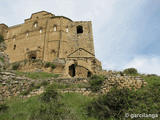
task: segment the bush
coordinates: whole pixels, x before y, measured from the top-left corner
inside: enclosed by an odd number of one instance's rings
[[[72,115],[65,105],[63,104],[65,103],[62,103],[61,97],[58,93],[52,86],[48,86],[45,91],[40,98],[42,102],[40,107],[37,111],[33,111],[32,115],[30,116],[30,120],[78,120],[73,116]]]
[[[125,113],[133,114],[132,113],[138,114],[142,113],[151,114],[160,114],[159,108],[156,106],[160,106],[160,99],[159,95],[160,91],[160,84],[158,85],[156,85],[144,88],[140,90],[134,91],[136,90],[130,90],[126,88],[121,89],[117,89],[117,88],[111,90],[110,92],[105,95],[99,97],[88,104],[86,108],[88,112],[88,116],[91,116],[101,120],[104,120],[112,118],[117,119],[124,119],[125,117]]]
[[[103,81],[105,80],[104,76],[93,75],[90,79],[89,81],[90,87],[93,92],[96,92],[100,90],[102,85],[103,85]]]
[[[134,68],[127,68],[129,69],[125,69],[123,72],[124,74],[131,75],[137,75],[138,73],[136,69]]]
[[[47,68],[52,67],[50,68],[55,69],[56,66],[52,63],[50,62],[45,63],[45,66],[43,67]]]
[[[54,69],[57,67],[53,64],[51,64],[51,68]]]
[[[28,89],[23,91],[22,90],[21,95],[25,96],[29,94],[32,90],[30,89]]]
[[[4,104],[0,104],[0,113],[3,112],[7,111],[9,107],[5,104],[3,103]]]
[[[128,107],[128,106],[130,103],[131,102],[129,97],[127,96],[130,94],[130,97],[131,95],[130,93],[129,90],[125,89],[121,90],[114,90],[110,92],[106,95],[100,97],[96,100],[95,100],[88,105],[87,107],[88,115],[91,116],[92,116],[99,119],[104,120],[108,118],[108,119],[113,117],[117,118],[121,118],[119,117],[122,116],[124,117],[124,113]]]
[[[58,100],[59,96],[57,91],[56,91],[52,85],[49,85],[46,89],[44,93],[43,94],[42,93],[41,100],[45,102],[49,102],[53,100]]]
[[[4,39],[2,35],[0,35],[0,43],[5,41],[4,40]]]
[[[41,82],[41,86],[46,86],[50,83],[48,81],[44,80]]]
[[[14,70],[18,70],[19,66],[20,68],[20,63],[16,63],[18,62],[12,64],[12,69]]]
[[[45,67],[44,65],[45,68],[49,68],[51,63],[49,62],[45,63]]]

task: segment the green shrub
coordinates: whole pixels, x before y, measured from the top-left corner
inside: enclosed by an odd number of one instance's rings
[[[45,63],[45,66],[43,67],[47,68],[51,67],[53,69],[57,68],[56,67],[53,63],[49,62]]]
[[[4,39],[2,35],[0,35],[0,43],[5,41],[4,40]]]
[[[41,82],[41,86],[46,86],[50,83],[48,81],[44,80]]]
[[[7,111],[9,107],[4,103],[2,104],[0,104],[0,113],[3,112]]]
[[[20,63],[17,62],[12,64],[12,69],[14,70],[18,70],[19,66],[20,68]]]
[[[123,114],[126,110],[128,108],[128,104],[131,102],[127,100],[131,98],[128,97],[129,93],[130,92],[126,89],[123,90],[115,90],[108,93],[107,95],[101,96],[97,99],[93,101],[89,104],[88,103],[87,109],[89,117],[90,116],[92,116],[98,119],[104,120],[108,118],[108,119],[113,117],[120,118],[118,117],[123,116]]]
[[[24,96],[28,95],[32,90],[31,89],[27,89],[27,90],[22,91],[20,94]]]
[[[101,120],[104,120],[112,118],[117,119],[124,119],[125,117],[125,113],[133,114],[132,113],[138,114],[142,113],[151,114],[160,114],[159,108],[156,106],[160,106],[160,99],[159,95],[160,91],[160,84],[156,85],[154,85],[149,87],[145,87],[141,89],[136,91],[134,90],[130,90],[126,88],[120,89],[116,89],[118,88],[113,89],[108,93],[105,95],[99,97],[88,104],[86,108],[88,112],[88,116],[91,116]]]
[[[53,64],[51,64],[51,68],[54,69],[57,67]]]
[[[103,81],[105,80],[104,76],[93,75],[90,79],[89,81],[90,87],[93,92],[96,92],[100,90],[102,85],[103,85]]]
[[[69,108],[68,110],[67,107],[62,102],[61,98],[62,98],[58,93],[52,86],[48,86],[45,91],[40,98],[42,102],[40,107],[37,111],[33,111],[32,115],[30,116],[30,120],[77,120],[73,115],[72,117],[72,113],[71,115]]]
[[[124,70],[123,73],[129,75],[137,75],[138,73],[138,71],[134,68],[128,68]]]
[[[52,85],[49,85],[46,89],[44,93],[42,94],[41,99],[41,100],[45,102],[49,102],[53,100],[57,100],[59,97],[58,93],[54,88]]]
[[[49,68],[51,63],[49,62],[45,63],[45,67],[44,65],[45,68]]]

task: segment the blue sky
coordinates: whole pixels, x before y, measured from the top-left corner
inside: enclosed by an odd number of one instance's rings
[[[93,25],[94,39],[95,46],[96,56],[102,63],[104,69],[111,70],[122,70],[129,67],[133,67],[137,68],[139,72],[144,73],[151,73],[160,74],[160,13],[160,0],[82,0],[78,1],[74,0],[29,0],[13,0],[15,1],[7,0],[0,0],[0,23],[5,23],[10,26],[13,25],[23,23],[25,18],[29,18],[31,14],[38,11],[45,10],[53,13],[56,15],[62,15],[78,21],[87,21],[91,20]]]

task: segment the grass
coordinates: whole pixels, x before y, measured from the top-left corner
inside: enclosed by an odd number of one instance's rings
[[[70,89],[75,88],[84,88],[89,87],[89,85],[80,83],[76,84],[66,84],[57,82],[53,82],[52,84],[53,88],[57,89],[61,89],[72,88]]]
[[[32,114],[32,112],[37,111],[41,106],[41,101],[39,100],[39,96],[35,96],[30,98],[25,99],[17,98],[19,97],[13,98],[11,99],[6,102],[9,107],[9,108],[6,112],[2,113],[0,113],[0,120],[28,120]],[[76,93],[64,93],[66,94],[62,94],[62,102],[66,105],[68,109],[70,109],[73,114],[79,119],[77,120],[98,120],[90,117],[87,117],[86,112],[83,106],[92,100],[92,97],[84,96],[80,94]]]
[[[11,98],[11,99],[6,101],[7,106],[9,107],[7,111],[3,112],[0,112],[0,120],[29,120],[30,117],[34,111],[38,111],[40,109],[41,105],[41,101],[39,100],[39,96],[29,97],[31,98],[22,99],[17,97],[15,98]],[[92,102],[95,97],[91,96],[85,96],[81,94],[75,93],[63,93],[65,94],[61,94],[62,97],[62,101],[72,113],[76,116],[78,120],[98,120],[98,119],[91,117],[87,116],[87,112],[85,108],[85,107],[88,103]],[[160,77],[158,76],[150,75],[152,76],[146,76],[142,75],[143,79],[149,84],[145,87],[142,87],[144,88],[138,90],[139,94],[142,94],[145,90],[146,92],[146,88],[150,86],[155,87],[157,86],[155,85],[160,85]],[[36,79],[40,78],[43,79],[51,77],[55,77],[55,75],[53,74],[41,72],[34,73],[30,73],[18,72],[17,70],[16,74],[22,76],[24,76]],[[85,87],[85,85],[83,84],[72,85],[68,85],[61,83],[53,83],[53,88],[58,89],[73,88],[77,87],[77,88],[81,87]],[[46,85],[48,84],[44,81],[40,83],[42,84],[40,85]],[[144,92],[147,94],[143,97],[146,98],[149,94],[153,94],[151,93]],[[149,101],[150,98],[147,98],[146,102]],[[150,108],[151,110],[153,109],[151,108]],[[37,86],[39,86],[38,84]],[[153,104],[154,106],[154,103]]]
[[[38,96],[34,97],[33,97],[26,99],[27,100],[22,99],[15,97],[17,98],[13,98],[7,101],[7,106],[8,104],[9,108],[7,111],[8,112],[1,113],[0,116],[0,120],[28,120],[28,119],[32,113],[34,111],[38,110],[40,105],[40,101],[38,100]]]
[[[160,84],[160,76],[152,75],[148,76],[142,76],[143,79],[147,82],[149,86],[157,84]]]
[[[90,102],[90,100],[91,102],[93,98],[88,96],[84,96],[80,94],[76,93],[67,93],[63,94],[63,100],[66,105],[70,108],[71,108],[71,111],[77,116],[79,120],[97,120],[91,117],[88,117],[86,114],[85,108],[84,108],[86,104]]]
[[[52,78],[52,77],[56,78],[60,75],[51,73],[43,72],[22,72],[16,71],[16,73],[15,71],[16,75],[23,76],[34,79],[43,79]]]

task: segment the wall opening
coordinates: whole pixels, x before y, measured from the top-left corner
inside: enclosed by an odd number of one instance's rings
[[[66,32],[69,32],[69,30],[67,26],[66,28]]]
[[[40,35],[42,33],[42,29],[40,29]]]
[[[87,77],[91,77],[92,75],[93,74],[89,71],[88,70]]]
[[[36,56],[32,56],[31,59],[34,60],[36,59]]]
[[[29,36],[29,32],[27,32],[26,34],[27,38]]]
[[[36,28],[38,27],[38,23],[36,21],[33,26]]]
[[[77,25],[77,34],[83,33],[83,27],[79,25],[78,27]]]
[[[53,30],[55,33],[57,31],[57,27],[58,26],[54,25]]]
[[[72,77],[76,76],[75,75],[75,64],[71,64],[73,65],[69,66],[69,75]]]
[[[13,49],[15,50],[16,49],[16,45],[14,45]]]
[[[32,53],[29,55],[29,59],[32,60],[36,60],[37,58],[37,57],[36,53]]]

